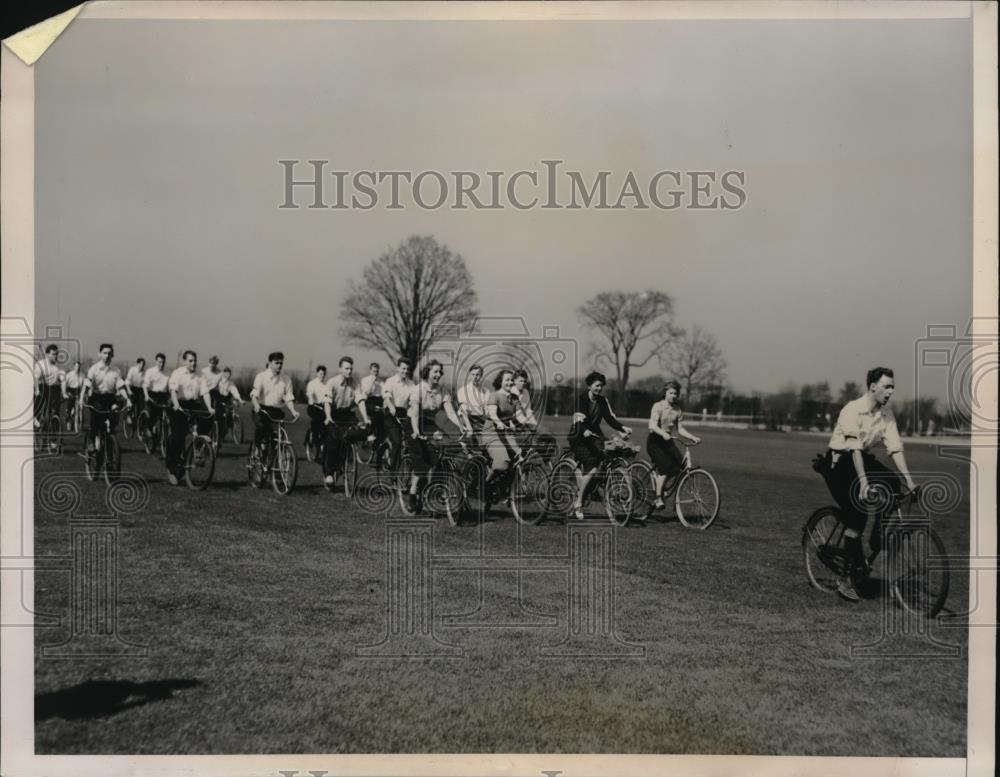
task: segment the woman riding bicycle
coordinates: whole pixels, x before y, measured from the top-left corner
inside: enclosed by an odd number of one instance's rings
[[[486,403],[486,422],[480,434],[480,442],[489,454],[491,461],[491,468],[487,478],[488,486],[504,473],[511,465],[512,460],[521,456],[521,450],[514,436],[516,430],[515,417],[520,415],[517,405],[517,400],[512,391],[514,383],[514,372],[509,369],[502,369],[493,382],[494,389]]]
[[[569,447],[577,463],[576,476],[578,488],[576,499],[573,506],[574,516],[581,521],[584,517],[582,505],[585,492],[592,478],[606,457],[603,445],[605,439],[601,430],[602,420],[625,437],[631,434],[631,429],[620,422],[614,414],[603,391],[607,381],[606,376],[599,372],[594,371],[586,376],[587,391],[581,395],[578,401],[579,412],[573,415],[574,422],[568,436]]]
[[[648,427],[647,452],[654,466],[655,508],[660,509],[664,507],[662,492],[667,479],[680,471],[683,466],[684,457],[674,441],[675,437],[685,439],[696,445],[701,439],[687,432],[681,424],[683,414],[677,401],[680,393],[680,384],[673,380],[664,385],[664,398],[652,405]]]
[[[443,434],[436,422],[436,413],[443,406],[450,421],[460,429],[464,428],[454,409],[450,393],[440,385],[443,374],[443,366],[438,360],[431,360],[421,369],[421,380],[411,391],[408,409],[412,427],[411,449],[413,473],[408,496],[411,510],[416,511],[419,480],[427,477],[435,463],[435,456],[428,438]]]

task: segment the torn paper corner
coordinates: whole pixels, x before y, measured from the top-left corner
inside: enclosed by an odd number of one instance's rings
[[[32,66],[76,17],[84,7],[85,3],[81,4],[58,15],[34,25],[5,39],[3,43],[26,64]]]

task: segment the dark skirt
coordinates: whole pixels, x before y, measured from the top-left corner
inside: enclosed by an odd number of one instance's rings
[[[658,474],[668,476],[673,475],[680,471],[683,465],[683,455],[674,440],[666,440],[657,434],[651,432],[647,439],[647,452]]]
[[[600,466],[604,458],[604,452],[603,445],[605,440],[601,437],[593,436],[585,438],[581,436],[575,436],[569,439],[569,447],[581,470],[586,473]]]

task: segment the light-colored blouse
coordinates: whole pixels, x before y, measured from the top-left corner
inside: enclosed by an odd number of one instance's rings
[[[677,432],[679,423],[682,419],[683,413],[679,408],[672,407],[665,399],[659,401],[654,404],[651,410],[650,425],[654,425],[660,429],[666,434],[668,438],[672,438]]]

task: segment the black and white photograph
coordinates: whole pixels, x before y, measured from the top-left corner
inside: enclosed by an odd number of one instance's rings
[[[87,2],[2,41],[2,626],[4,775],[471,775],[724,774],[993,775],[995,767],[997,324],[997,4],[987,3]]]

